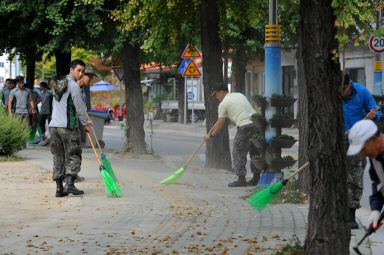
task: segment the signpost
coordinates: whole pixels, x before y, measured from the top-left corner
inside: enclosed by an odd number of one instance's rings
[[[124,71],[124,67],[120,66],[113,66],[112,68],[114,72],[118,78],[120,82],[120,109],[119,120],[121,120],[123,119],[122,114],[123,109],[122,108],[122,85],[121,81],[124,79],[125,75]]]
[[[374,89],[373,93],[377,95],[382,95],[382,62],[379,55],[376,55],[376,60],[374,63]],[[370,49],[373,53],[380,54],[384,52],[384,36],[378,37],[374,37],[376,36],[372,35],[369,40],[368,44]]]
[[[374,37],[376,36],[372,35],[369,40],[369,47],[371,51],[375,53],[379,53],[379,54],[384,52],[384,38],[383,36],[379,37]]]
[[[188,44],[183,52],[182,56],[180,57],[184,59],[178,70],[179,74],[182,74],[183,77],[185,77],[185,84],[184,107],[184,124],[186,124],[187,108],[187,101],[192,101],[192,123],[194,123],[195,116],[194,113],[194,102],[195,98],[194,87],[194,77],[200,77],[201,73],[193,60],[195,58],[201,58],[201,54],[198,49],[194,46]],[[187,77],[191,77],[191,91],[188,91],[187,78]],[[197,78],[197,82],[199,81]]]

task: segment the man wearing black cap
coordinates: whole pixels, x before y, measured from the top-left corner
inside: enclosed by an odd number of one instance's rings
[[[370,177],[372,181],[372,194],[370,197],[370,206],[372,211],[368,222],[373,225],[374,229],[378,224],[378,220],[384,204],[384,169],[383,171],[384,163],[384,135],[379,132],[375,123],[370,120],[360,120],[352,128],[349,134],[349,147],[347,153],[347,155],[351,156],[360,154],[361,155],[369,158],[371,166],[369,170]]]
[[[228,88],[224,83],[217,83],[212,88],[212,97],[214,94],[220,102],[218,109],[218,118],[215,124],[214,130],[209,134],[205,135],[204,139],[208,140],[218,134],[225,123],[225,119],[228,118],[237,125],[237,130],[233,144],[233,154],[234,168],[235,172],[239,179],[227,185],[230,187],[243,187],[248,185],[245,178],[246,172],[247,155],[250,147],[250,142],[249,140],[253,134],[257,131],[255,126],[251,119],[251,117],[255,112],[248,100],[242,93],[229,93]],[[255,172],[254,172],[254,179],[256,174]]]
[[[351,81],[347,73],[344,77],[344,86],[339,90],[343,101],[345,131],[349,130],[356,122],[361,120],[364,118],[376,121],[380,120],[380,111],[376,111],[378,107],[373,97],[365,86]],[[347,162],[348,180],[347,178],[349,201],[348,199],[350,218],[350,225],[351,229],[357,229],[358,225],[355,219],[355,212],[360,206],[360,200],[362,196],[363,188],[363,176],[365,165],[365,159],[358,155],[348,158]]]

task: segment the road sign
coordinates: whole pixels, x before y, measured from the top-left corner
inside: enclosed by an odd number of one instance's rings
[[[187,93],[187,97],[188,101],[190,101],[194,99],[194,96],[192,91],[188,91]]]
[[[199,51],[196,46],[192,46],[189,44],[188,44],[185,49],[181,57],[182,58],[201,58],[201,55]]]
[[[189,59],[187,58],[185,58],[179,68],[178,71],[179,74],[183,74],[185,71],[189,63]]]
[[[198,68],[192,59],[191,59],[187,67],[182,76],[184,77],[188,77],[201,76],[201,74]]]
[[[376,36],[372,35],[369,40],[369,46],[370,50],[374,52],[375,53],[383,53],[384,51],[384,38],[383,36],[379,37],[374,37]]]
[[[124,67],[120,66],[113,66],[112,68],[119,80],[120,81],[122,81],[123,80],[125,75],[124,72]]]

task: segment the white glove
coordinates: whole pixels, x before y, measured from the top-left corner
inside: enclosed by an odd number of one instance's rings
[[[377,226],[380,215],[380,212],[377,210],[373,210],[371,213],[371,214],[369,218],[369,224],[372,224],[373,228],[376,228]]]

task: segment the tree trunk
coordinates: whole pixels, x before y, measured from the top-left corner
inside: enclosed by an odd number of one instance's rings
[[[178,111],[178,123],[183,124],[184,122],[184,110],[185,92],[185,88],[184,77],[180,76],[177,76],[176,83],[177,81],[177,89]],[[188,108],[187,106],[187,110],[188,112]]]
[[[126,105],[127,127],[126,134],[129,150],[136,154],[143,154],[147,153],[145,141],[144,122],[143,100],[142,95],[140,72],[140,49],[138,45],[132,46],[129,42],[125,42],[123,52],[124,71],[125,75],[124,80],[125,87]]]
[[[237,48],[236,47],[235,52],[233,58],[233,63],[232,61],[235,79],[235,91],[238,92],[243,93],[245,96],[245,83],[246,63],[246,56],[244,47],[241,46]]]
[[[33,90],[34,86],[35,74],[35,66],[36,60],[34,52],[33,54],[29,55],[26,56],[26,64],[27,68],[26,79],[26,87],[32,90]]]
[[[229,47],[226,45],[229,43],[224,42],[223,56],[224,58],[224,73],[223,78],[224,84],[228,84],[228,57]]]
[[[308,98],[306,84],[305,80],[303,60],[300,56],[301,49],[298,49],[296,56],[298,68],[298,87],[299,91],[298,102],[298,117],[297,115],[299,126],[299,166],[303,165],[309,160],[308,155],[308,102]],[[299,185],[300,191],[309,194],[310,188],[310,175],[311,169],[310,165],[307,170],[303,171],[299,174]],[[300,33],[301,29],[298,29],[298,37],[300,37]]]
[[[335,38],[336,29],[334,25],[335,19],[331,5],[331,1],[308,0],[300,2],[300,19],[299,55],[302,60],[306,88],[308,99],[308,155],[311,166],[310,179],[311,186],[307,236],[305,242],[305,254],[349,254],[350,230],[348,223],[347,197],[347,176],[345,163],[346,157],[344,153],[344,129],[342,103],[337,91],[341,80],[340,64],[332,58],[331,50],[338,49],[338,44]]]
[[[67,52],[55,51],[56,63],[56,73],[57,77],[61,77],[60,76],[69,74],[70,65],[71,61],[71,51]]]
[[[211,86],[216,83],[223,82],[223,68],[221,50],[221,43],[218,34],[218,25],[219,19],[216,0],[202,0],[200,13],[201,27],[201,41],[203,57],[203,70],[204,94],[206,113],[206,126],[207,132],[211,129],[217,119],[218,102],[215,97],[210,96],[211,94]],[[206,147],[206,167],[211,168],[217,168],[232,169],[231,158],[229,144],[228,126],[226,124],[222,129],[220,133],[213,138],[208,140]]]

